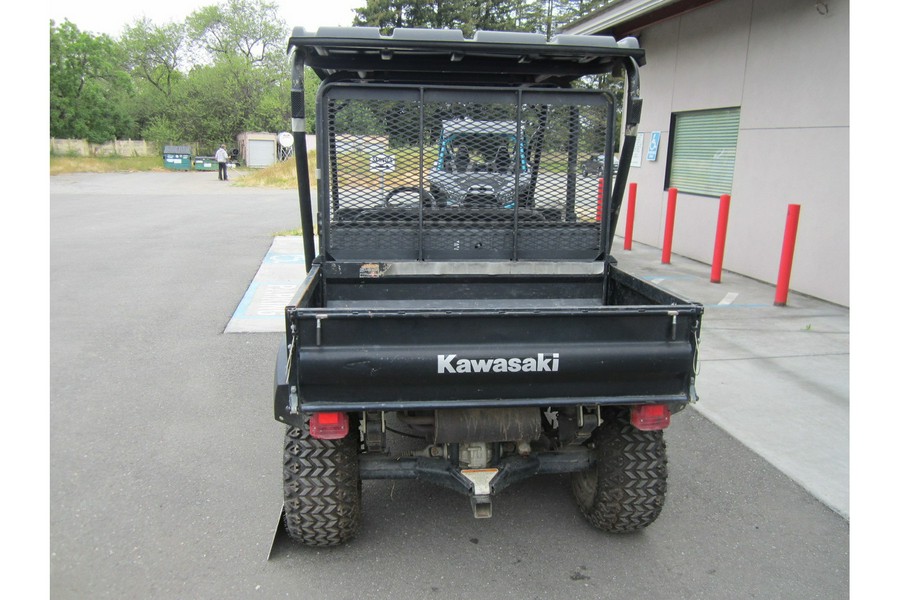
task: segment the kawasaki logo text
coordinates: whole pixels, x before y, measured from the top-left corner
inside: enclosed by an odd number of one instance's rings
[[[438,374],[480,373],[555,372],[559,371],[559,353],[547,354],[539,353],[534,357],[528,357],[472,359],[458,358],[456,354],[437,355],[437,370]]]

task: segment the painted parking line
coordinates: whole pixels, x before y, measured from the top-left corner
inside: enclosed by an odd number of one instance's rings
[[[297,254],[281,251],[282,252],[270,250],[264,258],[263,261],[264,264],[303,264],[304,260],[304,254]]]
[[[302,238],[297,236],[281,236],[274,239],[253,280],[250,284],[225,329],[225,333],[262,332],[282,332],[284,328],[284,307],[290,303],[306,275],[305,263],[302,245]]]
[[[729,305],[733,303],[735,299],[740,295],[735,292],[729,292],[717,305]]]
[[[298,290],[299,284],[295,282],[262,282],[254,281],[250,285],[233,316],[232,319],[263,319],[284,316],[284,307],[289,304]]]
[[[702,280],[698,277],[693,275],[688,274],[686,275],[653,274],[651,275],[642,275],[641,278],[647,280],[654,282],[659,281],[664,281],[669,280],[673,281],[682,280]]]
[[[711,304],[705,305],[705,309],[734,309],[757,308],[771,308],[772,304],[755,303],[739,304],[731,303],[729,304]]]

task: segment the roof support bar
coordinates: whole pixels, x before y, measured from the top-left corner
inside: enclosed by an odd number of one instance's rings
[[[312,209],[307,150],[306,133],[304,78],[305,66],[302,53],[295,51],[292,67],[291,111],[298,185],[300,215],[306,271],[309,272],[313,259],[316,255],[314,226],[312,220]]]

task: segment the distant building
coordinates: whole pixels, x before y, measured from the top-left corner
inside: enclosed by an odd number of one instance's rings
[[[238,135],[237,139],[240,158],[247,167],[256,168],[263,168],[277,163],[277,144],[278,146],[277,134],[266,132],[245,132]]]
[[[643,143],[628,178],[638,185],[634,240],[661,247],[668,187],[679,188],[673,252],[701,261],[711,263],[720,194],[731,193],[732,199],[724,268],[773,284],[777,277],[788,203],[802,205],[790,289],[849,307],[849,0],[613,0],[596,12],[570,25],[564,33],[636,36],[647,53],[647,65],[640,70],[643,111],[639,130]],[[620,218],[619,235],[625,230]]]

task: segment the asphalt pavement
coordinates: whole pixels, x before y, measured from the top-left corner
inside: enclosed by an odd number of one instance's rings
[[[774,287],[726,272],[720,285],[709,283],[709,267],[674,254],[671,265],[661,265],[659,250],[642,244],[624,252],[618,238],[614,253],[623,269],[705,305],[697,404],[675,417],[667,433],[670,474],[666,506],[656,524],[636,535],[610,537],[591,529],[575,508],[565,476],[540,476],[510,488],[496,498],[492,519],[473,520],[467,499],[418,481],[366,481],[363,486],[363,530],[345,547],[320,551],[292,545],[266,561],[280,506],[282,428],[272,417],[271,392],[278,333],[227,331],[277,242],[273,234],[298,226],[297,192],[238,187],[211,174],[191,172],[56,176],[50,180],[50,589],[52,598],[384,598],[405,597],[440,598],[841,598],[849,595],[848,415],[849,411],[849,310],[791,292],[786,307],[774,307]]]

